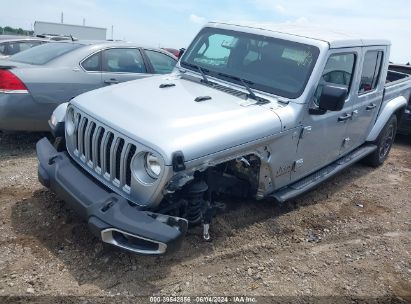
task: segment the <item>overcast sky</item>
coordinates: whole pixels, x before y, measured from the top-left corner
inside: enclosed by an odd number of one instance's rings
[[[388,39],[392,41],[391,61],[405,63],[411,60],[411,0],[405,0],[312,0],[308,1],[298,0],[136,0],[118,0],[114,1],[92,0],[22,0],[15,1],[0,0],[0,26],[8,25],[30,29],[36,20],[54,22],[60,22],[60,14],[64,11],[64,22],[72,24],[82,24],[84,17],[87,25],[108,28],[107,35],[111,39],[111,26],[114,25],[114,38],[136,41],[142,44],[157,46],[178,48],[187,46],[201,27],[208,21],[234,21],[313,24],[319,26],[379,38]]]

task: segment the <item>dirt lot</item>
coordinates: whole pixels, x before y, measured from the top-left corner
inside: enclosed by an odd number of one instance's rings
[[[67,209],[64,203],[37,182],[37,162],[34,149],[35,143],[42,135],[0,133],[0,295],[77,295],[81,296],[136,295],[244,295],[325,296],[346,295],[363,297],[396,296],[397,300],[411,298],[411,137],[399,137],[386,164],[377,170],[358,164],[324,184],[317,189],[286,205],[278,206],[272,201],[229,201],[229,211],[216,219],[211,231],[214,241],[210,243],[202,242],[199,229],[191,230],[182,249],[177,254],[158,257],[136,256],[101,243],[88,232],[87,225],[79,220],[73,212]]]

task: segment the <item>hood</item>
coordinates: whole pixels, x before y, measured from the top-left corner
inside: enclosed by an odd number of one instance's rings
[[[272,109],[279,105],[273,102],[267,107],[255,105],[243,106],[244,100],[235,96],[177,76],[158,76],[124,83],[88,92],[73,99],[70,103],[110,127],[132,139],[153,149],[162,155],[167,165],[171,165],[171,154],[176,151],[182,151],[187,162],[191,160],[236,146],[272,135],[281,131],[281,121]],[[208,96],[212,99],[199,102],[194,101],[198,96]],[[173,87],[162,88],[158,86],[165,83],[174,83]]]

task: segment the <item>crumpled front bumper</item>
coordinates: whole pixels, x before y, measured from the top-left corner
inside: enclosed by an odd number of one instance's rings
[[[112,192],[100,184],[74,163],[66,152],[57,152],[47,139],[43,138],[36,145],[37,154],[39,162],[38,171],[39,182],[56,193],[77,212],[80,216],[86,220],[92,233],[105,242],[136,253],[147,254],[161,254],[179,249],[187,229],[187,221],[181,218],[139,210],[118,194]]]

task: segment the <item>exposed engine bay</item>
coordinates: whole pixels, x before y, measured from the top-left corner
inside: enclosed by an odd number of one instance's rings
[[[255,155],[248,155],[210,167],[203,171],[196,171],[188,182],[179,189],[178,183],[169,186],[168,189],[173,189],[172,193],[167,194],[159,207],[159,213],[185,218],[191,226],[202,224],[204,228],[203,238],[208,241],[210,237],[208,230],[212,219],[216,214],[225,211],[225,205],[221,202],[225,196],[241,198],[255,197],[257,192],[259,181],[259,176],[261,164],[260,158]],[[180,182],[184,183],[186,180],[181,176]]]

